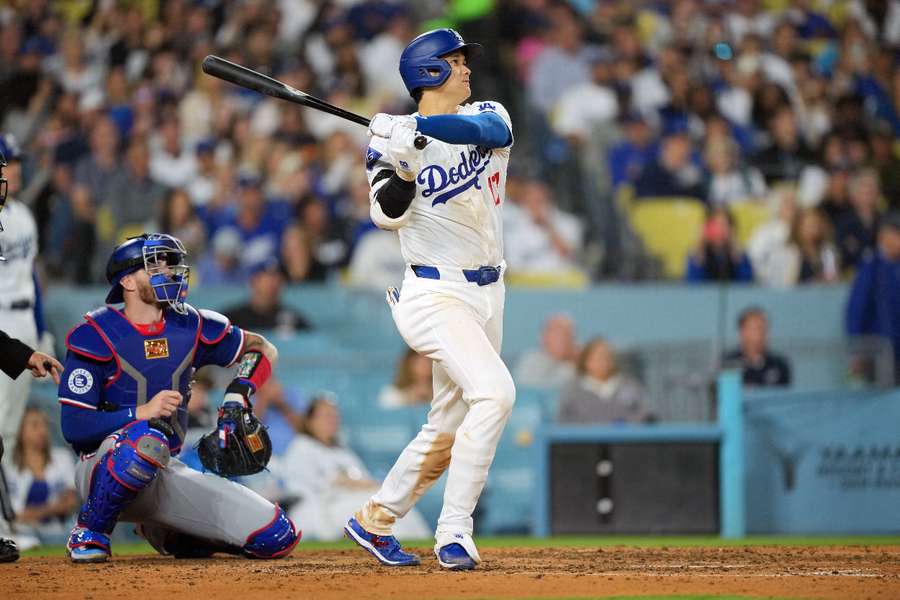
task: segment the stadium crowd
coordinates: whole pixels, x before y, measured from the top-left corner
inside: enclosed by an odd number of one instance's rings
[[[151,228],[181,236],[193,255],[195,284],[246,283],[262,261],[277,255],[287,285],[339,278],[379,286],[399,269],[396,240],[370,223],[364,165],[365,127],[257,94],[202,74],[199,62],[210,52],[270,74],[294,86],[363,115],[414,109],[395,67],[402,48],[421,29],[448,24],[489,48],[473,74],[473,98],[497,98],[510,108],[516,127],[516,148],[508,186],[506,250],[511,272],[578,273],[591,279],[661,277],[644,244],[647,235],[681,235],[697,241],[682,269],[690,280],[731,278],[777,285],[842,280],[873,249],[882,212],[900,206],[900,172],[896,138],[900,130],[900,2],[738,0],[653,2],[532,0],[431,2],[272,0],[54,1],[10,2],[0,9],[0,129],[15,134],[26,151],[24,198],[37,216],[46,276],[79,284],[101,281],[107,250],[127,235]],[[634,228],[633,210],[649,197],[659,202],[690,202],[711,213],[705,223],[670,223],[668,233]],[[762,209],[741,240],[729,238],[729,225],[747,203]]]

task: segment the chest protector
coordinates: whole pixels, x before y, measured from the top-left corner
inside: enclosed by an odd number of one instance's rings
[[[176,390],[182,394],[183,400],[175,413],[167,419],[176,434],[168,440],[173,455],[179,450],[183,442],[188,420],[187,406],[190,395],[190,382],[194,371],[193,363],[201,330],[201,319],[196,310],[189,306],[187,315],[182,315],[170,310],[164,311],[165,324],[160,332],[145,336],[133,326],[121,312],[109,307],[103,307],[87,314],[86,319],[99,333],[112,351],[116,366],[116,373],[107,381],[103,400],[114,409],[142,406],[162,390]]]

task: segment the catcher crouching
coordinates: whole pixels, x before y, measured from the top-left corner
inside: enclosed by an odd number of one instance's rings
[[[83,504],[66,547],[71,560],[77,563],[104,562],[111,554],[109,535],[118,521],[135,522],[138,530],[160,554],[197,558],[221,552],[257,558],[277,558],[289,554],[301,536],[283,510],[245,487],[224,478],[190,469],[177,458],[185,436],[190,383],[194,370],[205,365],[229,366],[239,362],[237,375],[228,387],[215,430],[202,438],[198,449],[204,467],[222,476],[247,475],[264,469],[272,453],[265,427],[253,416],[250,397],[267,380],[278,357],[275,347],[260,335],[239,329],[217,312],[194,308],[186,303],[189,275],[184,246],[176,238],[163,234],[143,234],[116,247],[108,261],[107,278],[112,285],[106,306],[93,311],[66,336],[67,354],[59,391],[63,435],[81,457],[76,469],[76,487]],[[122,310],[111,305],[125,303]]]

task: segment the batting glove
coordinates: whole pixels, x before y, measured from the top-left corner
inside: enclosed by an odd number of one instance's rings
[[[399,125],[411,125],[415,127],[416,122],[414,118],[410,116],[398,116],[382,113],[378,113],[371,119],[368,131],[370,135],[381,137],[387,139],[391,137],[395,127]]]
[[[418,174],[422,167],[422,156],[421,151],[415,148],[414,143],[416,135],[415,126],[403,125],[394,128],[388,143],[388,152],[391,158],[391,161],[395,169],[414,175]]]

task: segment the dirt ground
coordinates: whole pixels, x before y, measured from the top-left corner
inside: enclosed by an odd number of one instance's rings
[[[0,595],[3,599],[72,598],[94,600],[155,597],[170,598],[186,592],[192,597],[257,599],[286,598],[336,599],[340,598],[441,599],[541,597],[598,597],[657,594],[724,594],[758,597],[858,600],[900,600],[900,546],[851,546],[841,547],[639,548],[623,547],[587,548],[488,548],[481,551],[484,562],[477,572],[453,573],[441,570],[427,548],[418,548],[424,565],[410,568],[381,568],[361,550],[299,551],[284,560],[265,562],[226,557],[203,560],[179,560],[158,556],[122,556],[102,565],[73,565],[64,558],[28,558],[0,566]]]

